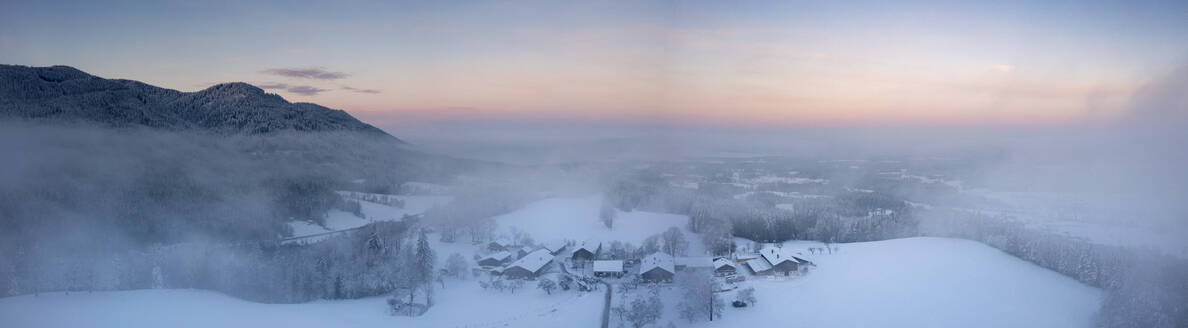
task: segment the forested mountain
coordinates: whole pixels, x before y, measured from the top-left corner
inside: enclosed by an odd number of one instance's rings
[[[136,81],[100,78],[68,66],[36,67],[0,65],[0,117],[12,117],[43,121],[88,122],[117,127],[138,126],[175,130],[203,130],[221,134],[265,134],[288,130],[301,131],[349,131],[390,138],[395,138],[375,127],[360,121],[343,111],[331,109],[310,103],[291,103],[279,96],[243,82],[219,84],[198,92],[185,92],[157,87]]]

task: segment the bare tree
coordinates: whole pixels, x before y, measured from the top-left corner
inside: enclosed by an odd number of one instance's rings
[[[661,250],[664,252],[674,256],[680,256],[684,255],[688,247],[688,242],[682,231],[675,227],[670,227],[669,229],[662,233],[661,240]]]

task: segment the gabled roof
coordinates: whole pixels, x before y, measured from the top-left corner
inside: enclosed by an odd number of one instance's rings
[[[505,251],[499,251],[501,252],[492,253],[481,259],[479,261],[487,260],[488,259],[492,259],[500,261],[504,261],[510,258],[511,254],[509,252]]]
[[[642,274],[657,268],[662,269],[670,273],[674,273],[674,258],[662,252],[657,252],[644,257],[641,261],[640,273]]]
[[[574,247],[574,252],[578,251],[583,249],[592,253],[596,253],[601,247],[601,242],[593,240],[587,240],[576,243]]]
[[[565,242],[561,240],[552,240],[542,244],[542,247],[550,251],[551,252],[555,253],[559,251],[566,246]]]
[[[773,268],[766,260],[760,259],[752,259],[743,263],[748,266],[753,272],[760,273],[770,270]]]
[[[509,240],[505,238],[501,238],[499,239],[493,240],[488,244],[494,244],[499,246],[504,247],[512,246],[513,243]]]
[[[777,266],[785,262],[791,262],[799,264],[805,262],[798,260],[797,256],[803,256],[797,249],[791,248],[766,248],[760,251],[760,255],[772,266]]]
[[[546,249],[540,249],[526,255],[505,268],[505,270],[515,267],[519,267],[533,273],[538,271],[553,260],[553,256]]]
[[[593,262],[593,272],[623,272],[623,261],[619,260],[597,260]]]
[[[726,266],[728,266],[732,268],[736,268],[735,267],[734,263],[730,261],[725,258],[718,258],[713,261],[714,270],[715,269],[716,270]]]
[[[516,251],[521,251],[525,253],[530,253],[537,249],[530,246],[525,246],[520,248]]]

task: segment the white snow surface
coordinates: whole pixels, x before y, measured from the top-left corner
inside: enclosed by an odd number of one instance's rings
[[[320,301],[298,304],[267,304],[244,301],[216,292],[197,290],[145,290],[84,293],[48,293],[37,296],[28,295],[0,299],[0,326],[49,328],[68,327],[176,327],[180,328],[247,327],[321,328],[328,327],[557,327],[558,322],[572,323],[576,326],[597,326],[600,321],[603,293],[555,292],[550,296],[532,286],[512,294],[481,290],[474,280],[448,281],[446,289],[439,289],[435,299],[438,304],[420,317],[390,316],[385,299],[380,297],[352,300]]]
[[[801,327],[1091,327],[1093,316],[1100,306],[1101,291],[976,242],[941,238],[909,238],[876,242],[841,244],[836,254],[818,254],[813,260],[818,266],[805,276],[786,280],[773,280],[753,277],[741,287],[754,286],[759,302],[748,308],[738,309],[727,307],[723,317],[713,322],[698,322],[692,326],[738,327],[758,327],[781,323],[794,323]],[[674,307],[669,307],[665,319],[684,326],[689,323],[677,317]],[[722,296],[728,302],[734,299],[731,291]]]
[[[685,233],[688,240],[696,239],[687,229],[688,217],[684,215],[639,211],[619,212],[613,224],[613,229],[608,229],[598,218],[601,201],[601,196],[596,195],[587,197],[569,198],[551,198],[531,203],[521,209],[507,214],[494,217],[502,234],[509,234],[511,226],[527,233],[537,240],[550,240],[558,238],[581,241],[601,242],[604,249],[613,241],[629,242],[638,245],[648,237],[662,232],[670,227],[678,227]],[[704,251],[700,244],[691,242],[688,254],[693,255],[700,254]]]

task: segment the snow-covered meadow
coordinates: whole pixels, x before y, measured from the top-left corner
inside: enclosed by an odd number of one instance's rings
[[[873,242],[840,244],[838,253],[812,256],[816,266],[808,275],[787,280],[773,280],[753,277],[739,287],[754,286],[758,303],[746,308],[738,309],[728,307],[721,319],[712,323],[700,321],[699,326],[752,327],[788,324],[811,327],[1089,327],[1101,301],[1101,291],[976,242],[942,238],[908,238]],[[669,303],[665,319],[681,325],[690,324],[679,317]],[[734,299],[731,291],[723,295],[727,303]]]

